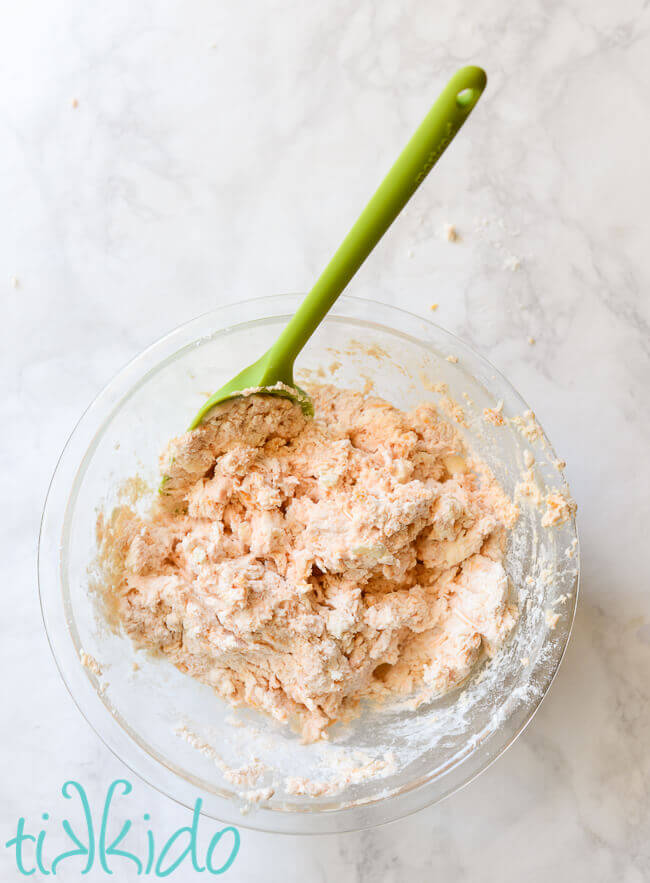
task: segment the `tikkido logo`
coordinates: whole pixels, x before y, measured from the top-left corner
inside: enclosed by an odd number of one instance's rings
[[[53,824],[47,811],[42,814],[41,829],[33,833],[28,831],[25,817],[18,818],[15,834],[4,845],[14,852],[16,868],[21,875],[56,875],[62,867],[66,872],[77,869],[83,876],[93,870],[120,878],[129,865],[140,876],[168,877],[182,866],[185,880],[191,867],[195,872],[222,875],[231,867],[239,851],[240,835],[236,827],[228,826],[219,830],[210,838],[204,851],[199,848],[199,825],[202,800],[196,800],[190,825],[178,828],[160,843],[150,825],[150,814],[145,812],[142,818],[146,828],[144,839],[147,845],[136,850],[133,842],[142,843],[143,837],[130,818],[122,822],[121,827],[111,817],[118,799],[132,793],[132,784],[123,778],[110,783],[99,815],[94,819],[85,789],[76,781],[66,781],[61,790],[63,797],[74,802],[76,815],[81,817],[74,824],[65,817],[60,823],[69,847],[54,855],[46,842],[48,832]]]

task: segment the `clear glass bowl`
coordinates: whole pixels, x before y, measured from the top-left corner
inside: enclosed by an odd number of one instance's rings
[[[476,776],[510,745],[532,717],[556,673],[569,638],[578,590],[578,554],[575,521],[545,529],[539,508],[524,505],[506,555],[506,566],[519,598],[520,619],[506,646],[456,691],[419,706],[366,707],[354,721],[334,729],[331,742],[305,746],[288,729],[251,710],[234,711],[205,686],[180,673],[166,661],[134,650],[130,640],[107,629],[88,586],[96,553],[95,526],[98,511],[112,509],[120,483],[137,473],[156,487],[158,455],[167,440],[186,426],[206,396],[271,345],[303,296],[283,294],[223,307],[181,326],[140,354],[113,379],[83,415],[66,445],[51,483],[43,515],[39,551],[39,582],[44,622],[59,670],[76,704],[104,742],[131,770],[159,790],[189,807],[201,796],[205,813],[215,819],[268,831],[299,833],[339,832],[377,825],[406,815],[443,798]],[[553,450],[543,434],[531,439],[509,421],[497,427],[482,419],[483,409],[503,402],[503,414],[510,419],[527,411],[526,404],[503,376],[459,339],[418,316],[368,300],[342,297],[299,358],[298,382],[325,375],[338,385],[361,389],[371,381],[375,392],[402,408],[442,396],[433,385],[446,383],[451,398],[462,404],[468,426],[460,427],[474,452],[487,463],[510,495],[521,477],[525,449],[534,453],[536,478],[542,490],[567,489]],[[341,793],[311,797],[294,797],[282,787],[287,775],[325,780],[355,757],[361,763],[389,751],[396,757],[397,771],[348,786]],[[243,816],[242,786],[233,785],[223,771],[243,764],[254,755],[272,769],[254,787],[275,786],[275,795]],[[194,747],[176,733],[183,724],[193,736]],[[98,672],[84,653],[98,661]],[[211,750],[197,750],[196,740]]]

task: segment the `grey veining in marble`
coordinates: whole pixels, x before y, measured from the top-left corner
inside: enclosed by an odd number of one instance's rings
[[[78,778],[98,800],[111,779],[125,772],[81,718],[59,679],[43,632],[36,593],[35,548],[41,505],[57,456],[80,412],[123,363],[171,327],[220,303],[309,285],[446,79],[459,64],[481,62],[490,74],[489,89],[466,128],[351,287],[352,291],[428,315],[430,303],[439,302],[436,321],[463,336],[497,365],[530,402],[563,458],[579,508],[583,561],[582,595],[572,643],[554,686],[525,735],[479,779],[446,802],[384,829],[332,838],[275,837],[243,831],[241,853],[225,879],[353,883],[446,880],[452,883],[641,882],[650,879],[650,711],[649,372],[650,7],[639,0],[534,0],[447,4],[418,0],[344,0],[263,2],[26,0],[5,5],[0,60],[0,236],[3,610],[0,646],[3,705],[0,824],[3,844],[21,813],[33,818],[54,804],[63,779]],[[189,813],[137,782],[134,803],[164,830],[187,823]],[[18,880],[7,851],[0,848],[0,877]],[[447,220],[457,225],[461,239],[450,245],[439,233]]]

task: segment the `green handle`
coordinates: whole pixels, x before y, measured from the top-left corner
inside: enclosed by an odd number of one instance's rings
[[[266,368],[289,384],[293,384],[292,371],[293,362],[333,304],[448,146],[471,112],[486,86],[487,76],[480,67],[468,66],[459,70],[451,79],[377,190],[319,278],[273,346],[267,353]]]

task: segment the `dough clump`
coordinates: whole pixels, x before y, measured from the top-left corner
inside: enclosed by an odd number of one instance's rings
[[[125,504],[97,522],[102,596],[113,619],[138,645],[164,654],[180,670],[214,688],[228,703],[256,707],[297,728],[306,742],[323,738],[328,726],[355,710],[361,698],[405,697],[420,688],[433,695],[460,683],[483,654],[493,654],[513,627],[517,616],[503,564],[505,540],[517,512],[485,468],[475,469],[456,431],[426,402],[407,414],[382,399],[324,384],[310,387],[316,418],[308,419],[289,399],[255,395],[223,403],[208,423],[171,441],[161,458],[165,488],[144,516]]]

